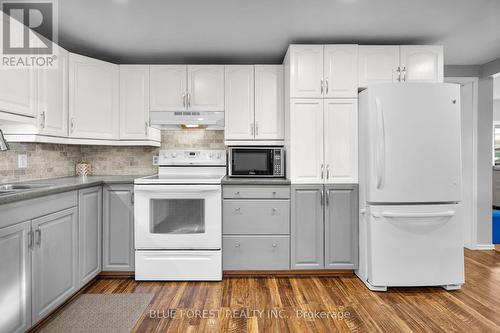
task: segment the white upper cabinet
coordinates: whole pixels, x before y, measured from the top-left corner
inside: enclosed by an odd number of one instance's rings
[[[283,96],[283,70],[281,65],[255,65],[255,138],[259,140],[284,140],[284,119]]]
[[[409,46],[400,46],[400,63],[402,74],[401,81],[406,82],[443,82],[444,76],[443,47],[434,45],[413,45]]]
[[[321,98],[323,95],[323,45],[291,45],[289,49],[290,65],[290,98]]]
[[[225,140],[254,140],[254,134],[254,66],[250,65],[228,65],[225,69],[225,103],[226,107],[225,118]]]
[[[148,137],[149,121],[149,86],[150,82],[149,77],[149,65],[120,65],[120,139],[145,139]]]
[[[443,82],[444,65],[443,60],[443,47],[432,45],[416,45],[404,46],[390,45],[388,46],[375,45],[371,46],[359,46],[359,87],[366,87],[370,84],[392,82]]]
[[[361,45],[359,48],[359,65],[358,69],[359,73],[359,87],[366,87],[370,84],[380,83],[395,82],[398,80],[399,55],[399,46],[395,45]]]
[[[187,75],[188,79],[187,103],[189,111],[224,111],[224,65],[188,65]]]
[[[83,56],[70,53],[69,80],[69,110],[70,124],[69,135],[73,137],[97,139],[118,139],[119,133],[119,66],[113,64]]]
[[[289,160],[287,172],[287,177],[291,179],[293,183],[321,183],[324,171],[323,136],[323,99],[293,99],[290,103],[290,139],[288,151],[289,156]]]
[[[324,45],[324,97],[331,98],[357,97],[358,91],[358,45]]]
[[[324,101],[324,144],[325,163],[324,179],[325,183],[357,183],[358,179],[358,112],[357,99],[329,99]]]
[[[150,111],[181,111],[187,109],[187,93],[186,89],[187,85],[187,65],[150,65]]]
[[[53,44],[58,59],[57,68],[44,69],[38,69],[38,74],[37,87],[38,91],[37,108],[38,109],[37,116],[39,129],[39,133],[53,136],[66,137],[68,133],[68,71],[69,53],[65,50],[55,44]]]
[[[224,65],[150,65],[150,111],[181,111],[185,110],[194,111],[224,111]]]
[[[36,116],[37,101],[36,90],[36,70],[32,68],[13,68],[11,69],[0,69],[0,111],[3,111],[23,116],[34,117]]]
[[[288,52],[290,68],[290,98],[331,98],[356,97],[358,90],[358,45],[291,45]]]

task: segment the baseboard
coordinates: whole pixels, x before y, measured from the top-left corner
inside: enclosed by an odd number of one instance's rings
[[[223,277],[250,277],[254,276],[259,277],[273,276],[288,277],[306,277],[316,276],[321,277],[344,276],[354,276],[353,270],[284,270],[280,271],[272,270],[251,270],[233,271],[229,270],[223,272]]]
[[[127,279],[134,278],[135,276],[135,272],[133,271],[103,271],[97,276],[101,279]]]
[[[476,244],[475,248],[473,249],[478,250],[494,250],[495,248],[494,244]]]

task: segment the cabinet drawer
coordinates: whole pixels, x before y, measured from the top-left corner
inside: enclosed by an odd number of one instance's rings
[[[290,186],[246,186],[223,186],[223,192],[224,198],[230,198],[234,199],[243,198],[252,198],[281,199],[290,197]]]
[[[223,270],[289,270],[289,236],[223,236]]]
[[[289,200],[224,200],[223,205],[223,234],[289,234]]]

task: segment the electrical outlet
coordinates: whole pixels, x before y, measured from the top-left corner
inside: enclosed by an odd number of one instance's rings
[[[153,165],[155,166],[159,165],[159,156],[153,156]]]
[[[23,169],[27,168],[27,154],[18,154],[18,168]]]

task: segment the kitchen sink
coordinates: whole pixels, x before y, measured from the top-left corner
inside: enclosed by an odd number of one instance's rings
[[[29,183],[25,183],[23,184],[6,184],[0,185],[0,195],[4,195],[9,194],[25,191],[36,189],[51,187],[53,185],[51,184],[41,184],[35,183],[31,184]]]

